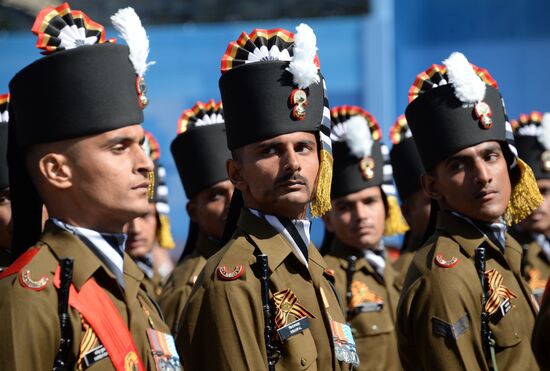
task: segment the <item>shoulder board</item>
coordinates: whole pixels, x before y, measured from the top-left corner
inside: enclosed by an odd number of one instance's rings
[[[8,267],[3,270],[0,274],[0,279],[4,278],[17,273],[26,265],[30,262],[35,255],[41,250],[38,246],[30,248],[24,253],[20,256]]]

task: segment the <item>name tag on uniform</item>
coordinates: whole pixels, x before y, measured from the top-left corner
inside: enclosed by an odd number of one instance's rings
[[[100,345],[86,353],[83,358],[85,366],[86,369],[96,362],[103,359],[108,357],[108,353],[104,346]]]
[[[363,303],[353,309],[355,313],[378,312],[383,309],[384,303],[382,302],[365,302],[367,303]]]
[[[174,340],[172,335],[155,330],[150,328],[151,329],[147,329],[147,335],[155,361],[157,371],[174,370],[180,370],[182,369],[179,356],[176,349]]]
[[[278,335],[283,342],[289,338],[299,333],[301,333],[306,329],[310,327],[309,323],[309,319],[307,317],[303,317],[289,324],[284,326],[277,330]]]
[[[342,361],[352,365],[355,367],[359,366],[360,362],[358,356],[355,342],[353,338],[352,331],[349,325],[331,320],[331,326],[335,351],[336,358],[340,361]]]

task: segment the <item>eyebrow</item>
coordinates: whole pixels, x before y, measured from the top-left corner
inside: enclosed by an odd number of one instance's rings
[[[136,137],[128,136],[117,136],[110,139],[105,142],[104,147],[109,147],[120,143],[127,142],[132,142],[136,141]],[[144,138],[144,136],[141,141],[139,142],[142,142]]]

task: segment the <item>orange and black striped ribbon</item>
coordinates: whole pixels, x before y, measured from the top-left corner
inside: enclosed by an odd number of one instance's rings
[[[82,371],[85,367],[84,360],[85,355],[93,349],[97,347],[100,343],[98,338],[94,331],[87,321],[81,317],[82,326],[85,333],[80,343],[80,347],[79,354],[77,362],[77,369]]]
[[[485,305],[485,309],[489,315],[491,315],[496,312],[502,303],[507,299],[517,298],[517,296],[510,290],[502,284],[503,280],[502,276],[499,272],[494,269],[485,272],[485,278],[487,282],[488,286],[488,291],[489,297]]]
[[[304,307],[297,302],[298,300],[295,294],[290,289],[286,289],[277,292],[273,294],[273,298],[275,305],[276,312],[275,321],[276,327],[280,328],[284,326],[288,323],[288,319],[289,315],[293,315],[298,319],[305,317],[312,318],[317,318]]]

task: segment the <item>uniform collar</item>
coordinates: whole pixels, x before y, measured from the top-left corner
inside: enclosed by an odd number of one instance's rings
[[[45,225],[43,233],[40,240],[47,245],[57,258],[58,260],[64,257],[72,257],[74,261],[73,270],[73,283],[78,291],[97,271],[101,269],[110,277],[114,280],[116,280],[115,276],[88,247],[80,239],[70,232],[56,225],[49,219]],[[136,282],[126,286],[126,295],[131,295],[137,288],[145,276],[129,256],[125,252],[124,257],[124,275],[132,278]]]
[[[293,220],[272,215],[267,214],[255,209],[249,209],[250,212],[257,217],[263,219],[267,222],[278,232],[285,238],[300,261],[307,266],[308,264],[308,251],[310,243],[310,232],[311,222],[306,219],[301,220],[299,219]]]
[[[265,220],[252,214],[249,209],[242,209],[237,225],[239,229],[243,231],[258,247],[262,254],[268,255],[269,259],[269,267],[272,272],[276,270],[279,265],[291,254],[299,261],[301,260],[296,255],[287,239],[282,236],[278,231]],[[314,262],[318,267],[326,268],[326,263],[315,247],[310,243],[308,251],[309,255],[308,263]]]

